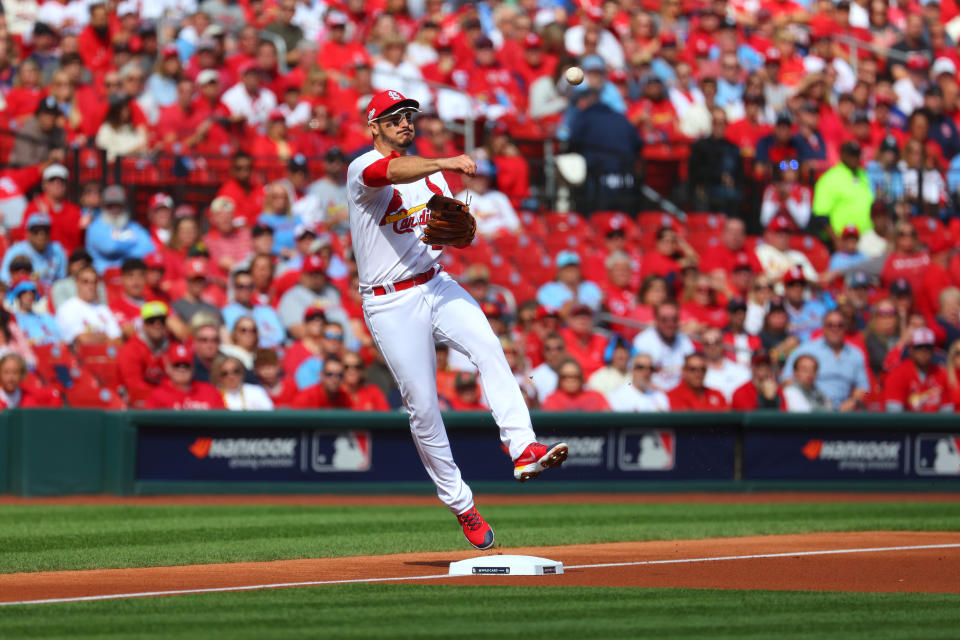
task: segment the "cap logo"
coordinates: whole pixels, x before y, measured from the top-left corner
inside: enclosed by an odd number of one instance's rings
[[[392,100],[402,100],[402,96],[397,92],[392,90],[387,92],[388,97]]]
[[[376,109],[374,108],[370,108],[368,111],[368,120],[371,119],[372,119],[376,112]]]

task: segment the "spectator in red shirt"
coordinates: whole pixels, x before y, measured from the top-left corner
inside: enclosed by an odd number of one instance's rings
[[[710,273],[723,270],[725,278],[731,274],[737,264],[739,256],[746,255],[754,272],[759,272],[761,268],[756,256],[745,249],[746,231],[744,222],[740,219],[731,217],[724,221],[719,243],[711,246],[705,251],[699,266],[700,270],[705,273]]]
[[[89,24],[78,36],[77,49],[87,69],[96,77],[107,71],[112,66],[113,51],[110,26],[107,5],[102,2],[97,2],[89,6]]]
[[[280,376],[281,369],[277,352],[269,349],[259,349],[256,353],[254,364],[254,373],[258,382],[267,392],[275,408],[287,408],[299,391],[292,376]]]
[[[208,216],[210,223],[210,228],[204,236],[204,243],[210,256],[212,269],[214,277],[226,281],[226,274],[249,257],[253,249],[253,241],[250,227],[236,225],[234,217],[236,203],[229,197],[221,196],[214,199],[210,204]]]
[[[236,206],[234,214],[234,218],[238,226],[252,226],[263,210],[264,200],[264,192],[263,185],[252,177],[253,161],[248,153],[241,151],[234,154],[231,164],[231,178],[226,181],[216,194],[217,197],[224,196],[231,198]]]
[[[744,111],[744,117],[729,124],[725,131],[726,139],[738,146],[742,157],[748,161],[752,161],[756,154],[756,150],[760,139],[772,132],[772,127],[760,121],[765,104],[765,100],[762,94],[748,94],[743,97]]]
[[[108,291],[108,304],[122,331],[126,340],[135,335],[141,318],[141,309],[146,301],[146,265],[144,261],[136,258],[132,258],[124,261],[121,268],[121,286],[119,290]]]
[[[907,220],[902,220],[895,225],[895,248],[885,261],[882,274],[883,285],[888,288],[895,281],[902,278],[908,281],[915,292],[921,284],[925,271],[929,268],[931,261],[930,256],[919,243],[916,229],[912,223]]]
[[[297,395],[291,403],[291,408],[300,409],[355,409],[349,394],[342,387],[344,375],[344,367],[342,362],[338,357],[332,356],[324,360],[321,379],[320,383],[304,390]]]
[[[641,274],[644,279],[652,275],[662,276],[667,282],[669,287],[677,291],[682,284],[682,270],[689,266],[696,266],[698,259],[696,252],[685,240],[681,239],[677,231],[670,227],[660,227],[656,232],[656,243],[653,251],[646,254],[642,263]]]
[[[609,411],[610,407],[603,395],[596,391],[585,389],[583,371],[577,361],[572,358],[567,358],[561,362],[558,368],[558,382],[557,389],[545,399],[541,408],[548,411]]]
[[[51,164],[42,171],[41,193],[28,203],[17,240],[26,236],[26,221],[32,213],[39,211],[48,215],[51,220],[51,240],[60,243],[68,255],[77,248],[83,246],[83,234],[89,219],[83,216],[81,209],[67,198],[67,182],[69,175],[67,168],[60,164]]]
[[[946,370],[950,394],[950,400],[953,404],[955,413],[960,413],[960,340],[953,343],[948,350],[946,364]]]
[[[349,351],[344,354],[342,361],[344,368],[343,389],[351,398],[353,406],[356,410],[369,411],[388,411],[389,407],[386,398],[380,388],[375,385],[366,382],[364,361],[358,353]]]
[[[885,408],[887,412],[953,412],[954,408],[950,394],[946,370],[933,362],[933,353],[936,341],[935,333],[928,328],[917,328],[912,331],[910,340],[909,357],[893,369],[888,375],[884,384]]]
[[[59,395],[54,389],[23,384],[27,377],[27,366],[20,354],[8,353],[0,357],[0,410],[18,408],[53,408],[62,406],[62,400]]]
[[[667,393],[671,411],[725,411],[729,408],[723,394],[718,391],[704,387],[704,381],[707,369],[705,357],[699,353],[694,353],[687,356],[684,361],[681,384]]]
[[[454,394],[448,400],[451,409],[457,411],[486,411],[490,410],[480,401],[480,389],[478,385],[476,375],[465,371],[461,371],[456,374],[454,381]]]
[[[142,324],[138,331],[128,339],[118,352],[117,363],[120,380],[127,390],[131,408],[143,408],[149,393],[164,380],[165,374],[163,355],[169,348],[166,324],[169,313],[167,305],[158,301],[145,303],[141,311]]]
[[[146,408],[151,409],[195,410],[208,409],[225,409],[223,398],[214,386],[208,383],[196,381],[194,377],[194,356],[190,349],[183,344],[177,343],[169,347],[164,357],[164,366],[168,377],[151,391],[146,400]]]
[[[578,362],[585,378],[589,378],[594,372],[603,366],[603,355],[609,339],[594,331],[593,311],[587,305],[579,304],[572,307],[567,316],[567,328],[560,329],[560,334],[564,338],[567,353]]]
[[[709,276],[701,273],[696,276],[692,287],[688,287],[681,307],[680,324],[696,323],[699,329],[692,329],[692,333],[698,333],[707,327],[713,327],[719,329],[726,327],[728,320],[728,315],[723,303],[718,294],[714,289]]]
[[[778,410],[782,408],[783,402],[782,394],[775,376],[769,353],[763,350],[758,350],[751,359],[751,367],[752,379],[741,386],[733,393],[731,409],[738,411],[751,411],[759,409],[765,409]]]

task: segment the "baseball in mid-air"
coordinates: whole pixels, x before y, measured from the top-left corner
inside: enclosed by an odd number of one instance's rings
[[[581,84],[584,78],[584,72],[580,67],[576,66],[572,66],[566,70],[565,75],[568,82],[572,85],[577,85]]]

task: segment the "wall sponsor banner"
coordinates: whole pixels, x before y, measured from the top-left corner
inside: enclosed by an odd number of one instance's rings
[[[850,478],[901,478],[909,473],[909,458],[910,438],[905,433],[821,430],[812,429],[801,431],[747,431],[744,436],[743,457],[743,478],[748,479],[793,479],[816,478],[827,479]]]
[[[917,476],[960,476],[960,433],[952,433],[950,434],[921,434],[916,436],[914,450],[915,454],[914,467]]]

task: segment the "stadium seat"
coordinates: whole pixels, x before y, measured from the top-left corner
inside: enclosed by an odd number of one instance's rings
[[[703,232],[711,231],[712,232],[720,232],[726,217],[723,213],[703,212],[692,212],[687,214],[687,219],[684,224],[690,233]]]
[[[828,269],[830,258],[830,252],[822,242],[814,236],[803,234],[793,234],[790,238],[790,248],[802,252],[810,261],[813,267],[820,273]]]
[[[948,233],[947,227],[937,218],[930,216],[917,216],[911,219],[911,221],[916,229],[919,241],[926,246],[931,246],[931,239],[935,236],[942,236]]]
[[[108,344],[88,344],[82,345],[78,344],[75,348],[76,354],[82,368],[95,376],[103,387],[110,389],[116,389],[122,383],[116,361],[117,353],[117,348]]]
[[[32,347],[37,360],[36,367],[36,374],[46,383],[52,385],[58,385],[64,388],[70,384],[69,371],[79,367],[79,362],[71,351],[64,344],[46,344],[36,345]]]

